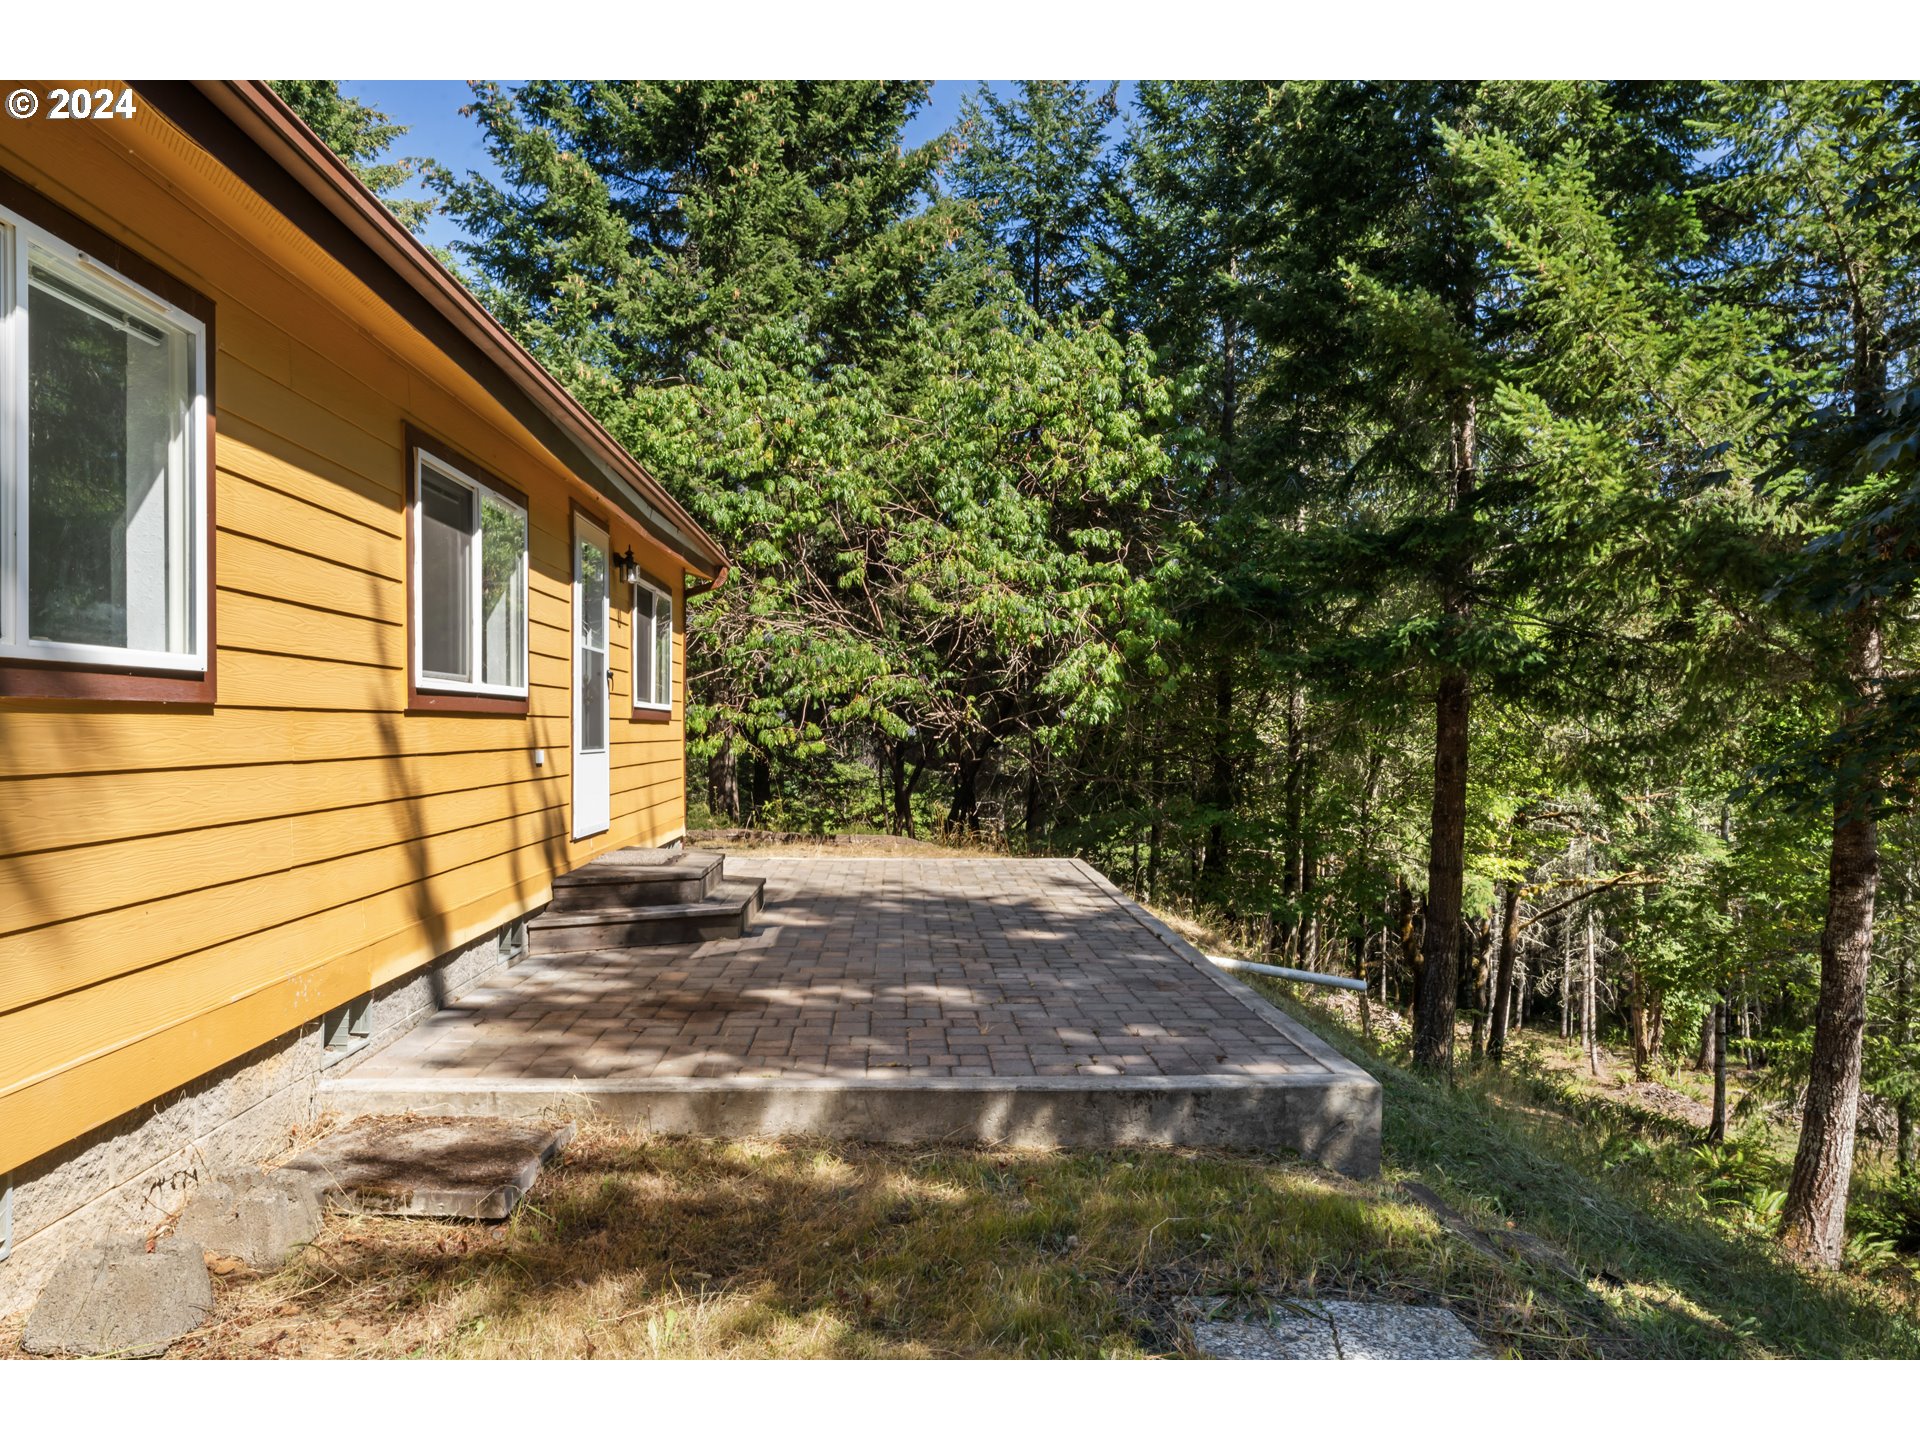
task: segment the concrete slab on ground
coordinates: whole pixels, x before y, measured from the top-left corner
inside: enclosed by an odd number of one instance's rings
[[[748,935],[704,944],[606,950],[533,959],[451,1006],[346,1076],[322,1085],[321,1104],[341,1115],[396,1113],[529,1116],[572,1107],[647,1130],[704,1135],[787,1134],[908,1142],[945,1140],[1033,1145],[1169,1144],[1294,1151],[1349,1175],[1372,1176],[1379,1168],[1380,1088],[1375,1080],[1197,952],[1083,861],[1059,860],[780,857],[728,856],[727,874],[766,880],[764,912]]]
[[[429,1117],[372,1114],[324,1138],[281,1168],[314,1178],[331,1205],[354,1213],[453,1217],[498,1220],[510,1215],[534,1184],[545,1162],[574,1138],[575,1126],[481,1117]]]
[[[1471,1330],[1446,1308],[1345,1301],[1325,1301],[1324,1306],[1332,1321],[1343,1360],[1395,1359],[1485,1359],[1491,1356]]]
[[[1216,1359],[1361,1360],[1489,1359],[1491,1354],[1465,1324],[1445,1308],[1343,1300],[1293,1302],[1275,1309],[1271,1320],[1240,1322],[1206,1321],[1193,1324],[1194,1343],[1203,1356]]]
[[[174,1223],[174,1235],[214,1254],[233,1258],[264,1274],[282,1267],[297,1249],[311,1242],[320,1231],[323,1219],[318,1181],[309,1174],[284,1169],[265,1174],[257,1170],[232,1172],[206,1181],[196,1188]]]
[[[193,1242],[171,1237],[158,1240],[150,1249],[144,1236],[124,1235],[77,1250],[57,1265],[28,1319],[22,1343],[28,1354],[152,1358],[163,1354],[174,1340],[206,1323],[214,1308],[211,1282],[200,1246]]]
[[[1287,1316],[1268,1323],[1230,1322],[1202,1322],[1193,1327],[1196,1346],[1207,1358],[1241,1360],[1337,1360],[1341,1358],[1330,1323],[1324,1317]]]

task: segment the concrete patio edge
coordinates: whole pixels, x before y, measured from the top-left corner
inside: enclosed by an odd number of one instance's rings
[[[894,1143],[958,1142],[1037,1147],[1183,1146],[1290,1152],[1349,1176],[1372,1178],[1380,1169],[1382,1092],[1378,1081],[1295,1020],[1207,961],[1202,954],[1091,866],[1077,859],[1046,862],[1074,874],[1126,920],[1105,934],[1151,973],[1164,963],[1188,972],[1179,984],[1191,993],[1198,976],[1223,1033],[1272,1032],[1303,1062],[1299,1069],[1250,1074],[1230,1066],[1198,1073],[975,1074],[942,1076],[906,1068],[861,1074],[831,1073],[825,1064],[778,1062],[762,1070],[744,1053],[725,1074],[622,1076],[550,1070],[546,1076],[473,1073],[354,1073],[323,1083],[321,1107],[344,1116],[408,1113],[424,1115],[593,1115],[638,1131],[716,1137],[801,1136]],[[1124,937],[1129,920],[1153,940]]]
[[[592,1114],[645,1132],[722,1137],[802,1135],[899,1143],[962,1142],[1046,1148],[1160,1145],[1296,1151],[1307,1159],[1358,1179],[1379,1173],[1380,1087],[1365,1075],[1265,1077],[1086,1077],[842,1079],[784,1076],[619,1080],[445,1079],[347,1079],[326,1084],[321,1103],[340,1117],[398,1113],[527,1116],[551,1113]]]
[[[1332,1073],[1379,1085],[1374,1077],[1255,992],[1246,983],[1209,962],[1198,949],[1114,885],[1107,877],[1083,860],[1076,859],[1072,862],[1099,888],[1123,908],[1177,956],[1291,1040]]]

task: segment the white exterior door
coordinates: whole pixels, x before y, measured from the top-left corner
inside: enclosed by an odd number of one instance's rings
[[[573,559],[573,838],[579,839],[606,831],[611,823],[610,721],[612,676],[608,660],[609,608],[609,535],[590,519],[576,513],[574,520]]]

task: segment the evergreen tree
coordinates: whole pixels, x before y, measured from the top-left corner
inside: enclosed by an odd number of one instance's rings
[[[943,145],[903,151],[900,130],[927,98],[925,82],[547,82],[513,89],[482,83],[471,108],[504,182],[437,171],[432,181],[470,237],[454,245],[483,301],[638,455],[659,459],[664,443],[650,429],[658,410],[652,388],[688,386],[763,329],[779,343],[756,360],[778,375],[804,355],[810,376],[830,395],[832,367],[884,359],[899,327],[926,295],[957,222],[943,206],[925,204]],[[801,738],[823,713],[824,698],[803,689],[769,695],[763,668],[738,668],[708,646],[755,623],[744,586],[733,585],[700,605],[690,619],[690,664],[706,678],[688,716],[719,813],[739,818],[736,761],[749,750],[762,786],[776,755],[817,767],[821,748]],[[683,498],[747,564],[763,560],[727,493],[697,489]],[[794,422],[818,417],[821,396],[808,392]],[[840,440],[802,429],[801,438],[829,448]],[[698,463],[683,473],[696,481],[717,467]],[[684,472],[663,466],[671,484]]]
[[[480,83],[472,109],[503,182],[438,170],[432,178],[450,213],[472,236],[452,248],[471,267],[482,297],[591,405],[611,411],[629,387],[681,377],[714,337],[740,339],[760,323],[801,318],[828,362],[866,357],[909,308],[954,225],[944,210],[922,208],[943,149],[937,143],[902,152],[900,130],[927,97],[925,82],[544,82],[512,89]]]
[[[903,153],[899,131],[926,95],[924,84],[773,83],[535,84],[511,93],[482,86],[475,109],[508,183],[440,176],[438,185],[476,238],[460,244],[490,302],[642,459],[660,470],[739,559],[740,578],[692,612],[690,663],[704,678],[688,720],[706,757],[715,809],[738,816],[737,759],[749,758],[754,783],[805,805],[845,767],[875,756],[895,775],[894,822],[910,825],[913,776],[931,764],[951,775],[953,824],[976,827],[985,775],[1008,744],[1047,750],[1114,709],[1121,664],[1154,612],[1124,555],[1124,535],[1165,459],[1140,427],[1161,389],[1147,372],[1146,350],[1068,312],[1055,322],[1032,312],[989,261],[962,244],[954,205],[927,198],[942,143]]]
[[[383,160],[393,143],[408,132],[409,127],[395,122],[386,113],[342,93],[339,80],[280,80],[269,82],[272,88],[386,205],[409,230],[418,232],[433,212],[432,200],[398,198],[391,194],[420,170],[422,162],[414,159]]]
[[[1108,152],[1106,129],[1117,115],[1116,82],[1097,92],[1088,82],[1021,81],[1012,97],[1003,99],[984,83],[963,104],[946,173],[953,194],[973,207],[983,233],[1000,248],[1029,308],[1044,319],[1056,318],[1072,307],[1091,307],[1097,300],[1108,241],[1106,212],[1117,167]]]
[[[1914,778],[1916,691],[1897,657],[1911,640],[1903,611],[1917,577],[1910,535],[1920,466],[1920,390],[1910,388],[1920,328],[1920,88],[1910,83],[1800,82],[1718,86],[1703,135],[1718,147],[1716,196],[1737,218],[1726,252],[1728,286],[1747,304],[1777,317],[1793,366],[1781,379],[1774,415],[1785,453],[1768,491],[1787,511],[1786,535],[1813,533],[1813,541],[1786,561],[1770,594],[1816,626],[1820,676],[1839,706],[1838,726],[1822,750],[1795,767],[1804,783],[1825,791],[1832,823],[1817,1016],[1805,1113],[1782,1227],[1789,1248],[1817,1266],[1837,1267],[1843,1253],[1846,1200],[1853,1160],[1879,868],[1878,824],[1891,803],[1908,803]]]
[[[1196,732],[1206,738],[1190,801],[1204,829],[1200,890],[1217,906],[1229,902],[1231,847],[1246,769],[1256,753],[1249,690],[1257,694],[1272,676],[1250,672],[1250,660],[1270,664],[1291,651],[1287,608],[1273,603],[1285,563],[1274,551],[1302,504],[1293,475],[1274,453],[1284,427],[1259,391],[1267,351],[1253,321],[1269,249],[1290,218],[1275,209],[1271,174],[1279,131],[1275,88],[1255,82],[1142,82],[1124,150],[1128,191],[1116,217],[1122,241],[1118,298],[1123,312],[1150,339],[1165,371],[1181,379],[1168,441],[1179,460],[1159,542],[1171,558],[1168,601],[1182,618],[1181,707],[1192,719],[1162,728],[1152,765],[1165,768],[1159,745],[1189,746]],[[1292,690],[1287,792],[1295,810],[1302,801],[1305,751],[1298,690]],[[1285,870],[1296,885],[1301,859],[1297,824]]]

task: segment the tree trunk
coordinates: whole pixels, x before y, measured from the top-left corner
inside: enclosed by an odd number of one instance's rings
[[[1304,922],[1299,944],[1305,968],[1316,971],[1322,968],[1323,958],[1321,953],[1323,945],[1322,902],[1318,891],[1319,859],[1311,826],[1303,821],[1303,830],[1300,860],[1298,897]],[[1316,778],[1313,755],[1309,754],[1303,762],[1301,787],[1305,806],[1310,807]]]
[[[1488,1045],[1488,1058],[1496,1068],[1502,1063],[1509,1020],[1509,1009],[1513,984],[1518,934],[1518,908],[1523,887],[1517,879],[1508,883],[1502,911],[1499,955],[1496,971],[1491,1034]]]
[[[1912,996],[1912,957],[1910,947],[1903,942],[1897,959],[1895,1029],[1896,1055],[1904,1059],[1912,1039],[1911,1020]],[[1902,1094],[1896,1103],[1896,1136],[1895,1153],[1897,1173],[1904,1178],[1911,1178],[1915,1168],[1915,1129],[1913,1121],[1913,1101],[1910,1095]]]
[[[1286,767],[1283,788],[1283,853],[1282,892],[1288,903],[1282,922],[1281,947],[1291,953],[1294,936],[1301,924],[1304,879],[1305,839],[1303,831],[1304,753],[1303,694],[1298,685],[1290,687],[1284,719],[1286,743]]]
[[[1628,1010],[1629,1030],[1633,1059],[1633,1072],[1636,1083],[1647,1078],[1650,1054],[1649,1021],[1643,976],[1637,962],[1632,964],[1629,979]]]
[[[1723,996],[1712,1008],[1710,1018],[1713,1040],[1713,1098],[1712,1117],[1708,1137],[1709,1143],[1722,1144],[1726,1141],[1727,1121],[1726,1059],[1728,1027],[1728,1003]]]
[[[1152,818],[1150,823],[1146,886],[1148,902],[1157,902],[1161,899],[1158,883],[1162,860],[1163,825],[1162,810],[1164,770],[1163,752],[1159,735],[1155,734],[1151,758],[1149,806]]]
[[[1483,1057],[1492,979],[1491,953],[1494,942],[1494,925],[1490,916],[1483,925],[1466,927],[1470,942],[1465,962],[1470,988],[1469,996],[1472,1016],[1470,1031],[1470,1060],[1476,1067]]]
[[[1868,773],[1837,792],[1829,865],[1829,898],[1821,945],[1821,973],[1810,1074],[1800,1137],[1782,1221],[1782,1240],[1789,1252],[1817,1268],[1836,1269],[1843,1257],[1845,1216],[1858,1120],[1866,996],[1879,868],[1876,813],[1880,788],[1877,776]],[[1882,663],[1879,615],[1868,607],[1857,614],[1851,627],[1850,677],[1858,694],[1853,717],[1862,718],[1877,706]]]
[[[1560,924],[1562,957],[1560,1003],[1560,1037],[1563,1042],[1572,1038],[1574,1032],[1572,1006],[1573,992],[1572,979],[1573,963],[1572,918],[1570,912],[1564,912]]]
[[[984,757],[969,747],[956,755],[954,789],[948,819],[949,829],[968,836],[979,832],[979,780],[984,764]]]
[[[1369,981],[1367,962],[1368,936],[1364,932],[1353,934],[1349,942],[1355,961],[1356,977],[1365,984]],[[1359,994],[1359,1008],[1363,1038],[1371,1038],[1370,998],[1370,989],[1362,989]]]
[[[1036,850],[1036,839],[1040,830],[1042,804],[1041,793],[1041,778],[1038,765],[1036,761],[1029,766],[1025,802],[1024,831],[1026,847],[1030,853]]]
[[[751,753],[746,758],[747,784],[747,797],[743,815],[751,824],[760,824],[773,793],[771,763],[764,753]]]
[[[891,813],[889,819],[889,832],[895,835],[912,835],[912,821],[905,749],[904,745],[895,744],[889,747],[888,761],[891,796]]]
[[[1464,877],[1466,774],[1470,699],[1469,678],[1464,670],[1453,670],[1441,679],[1436,698],[1435,782],[1431,818],[1426,920],[1420,980],[1416,993],[1414,1060],[1419,1067],[1442,1074],[1451,1072],[1459,970],[1458,961]]]
[[[1233,804],[1232,741],[1232,717],[1234,698],[1234,679],[1229,657],[1221,655],[1214,679],[1214,710],[1210,744],[1210,771],[1205,803],[1215,816],[1209,826],[1204,864],[1200,878],[1201,894],[1217,903],[1225,893],[1228,867],[1227,842],[1228,812]]]
[[[1458,978],[1457,963],[1464,880],[1467,765],[1469,756],[1471,680],[1466,668],[1455,662],[1443,674],[1436,689],[1434,779],[1431,813],[1424,970],[1416,999],[1414,1061],[1418,1067],[1441,1074],[1451,1073]],[[1476,409],[1472,396],[1462,396],[1454,417],[1451,465],[1451,508],[1457,517],[1469,511],[1475,484]],[[1441,601],[1448,632],[1462,631],[1471,614],[1472,560],[1464,552],[1454,563]]]
[[[727,735],[708,761],[709,808],[715,817],[737,826],[742,818],[736,770],[736,759],[731,736]]]
[[[1421,965],[1421,950],[1416,924],[1416,908],[1412,891],[1402,876],[1397,883],[1399,900],[1398,939],[1402,966],[1409,986],[1417,995]]]
[[[1582,1039],[1590,1074],[1598,1076],[1597,1051],[1597,977],[1594,915],[1590,905],[1586,914],[1585,956],[1582,1009]]]

